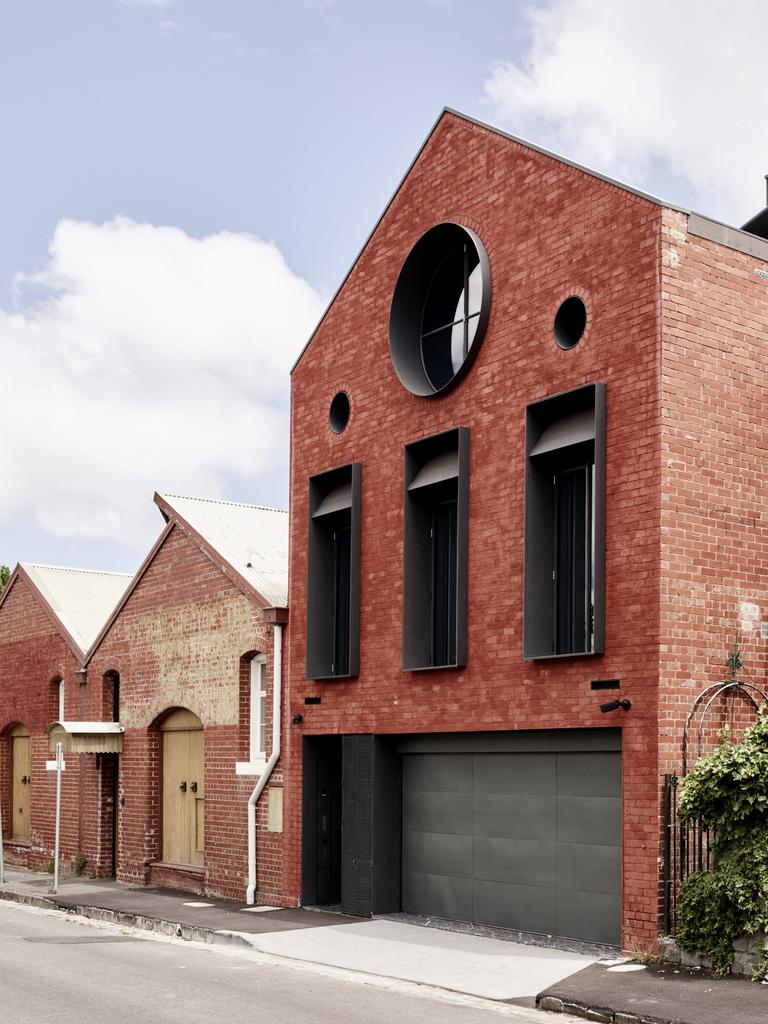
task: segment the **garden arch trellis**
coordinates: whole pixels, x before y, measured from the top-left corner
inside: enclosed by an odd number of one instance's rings
[[[731,679],[709,685],[696,697],[686,718],[683,732],[682,747],[682,776],[687,775],[690,737],[690,730],[698,710],[702,708],[696,731],[696,758],[700,757],[705,724],[710,710],[719,696],[740,694],[747,698],[757,713],[760,709],[760,698],[764,706],[768,704],[768,694],[765,689],[753,682],[738,679],[737,673],[743,666],[738,635],[727,663],[732,672]]]
[[[664,782],[664,913],[665,932],[675,932],[677,901],[680,885],[692,873],[713,868],[710,831],[699,822],[681,823],[677,815],[678,777],[674,774],[666,774]],[[710,711],[719,697],[742,695],[758,714],[762,705],[768,706],[768,693],[765,688],[750,680],[738,679],[738,671],[743,668],[738,634],[727,663],[731,671],[731,678],[709,685],[699,693],[692,703],[684,724],[682,743],[682,778],[688,774],[691,749],[691,733],[695,723],[695,751],[694,762],[701,756],[705,725]]]

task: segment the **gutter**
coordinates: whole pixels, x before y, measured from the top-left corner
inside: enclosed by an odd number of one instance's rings
[[[246,896],[246,904],[253,905],[255,901],[256,879],[256,805],[263,792],[280,755],[281,743],[281,701],[282,679],[282,644],[283,624],[275,623],[273,627],[274,650],[273,657],[273,749],[262,773],[248,801],[248,884]]]

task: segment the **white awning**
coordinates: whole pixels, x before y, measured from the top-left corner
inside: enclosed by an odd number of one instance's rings
[[[91,753],[119,753],[122,749],[122,738],[125,728],[117,722],[83,722],[57,721],[48,726],[50,751],[55,752],[56,743],[61,741],[64,754]]]

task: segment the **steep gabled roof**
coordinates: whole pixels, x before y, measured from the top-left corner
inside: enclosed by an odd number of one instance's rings
[[[133,574],[26,563],[19,563],[0,600],[0,607],[18,578],[24,578],[40,600],[53,625],[59,629],[78,659],[82,660],[110,613],[120,600],[129,584]]]
[[[117,605],[88,650],[86,664],[90,661],[133,591],[137,586],[174,529],[178,528],[198,546],[239,589],[263,608],[285,608],[287,604],[288,550],[288,516],[286,511],[225,501],[156,494],[154,499],[166,521],[166,525]]]
[[[266,607],[285,607],[287,603],[288,581],[288,513],[283,510],[226,501],[196,498],[165,494],[155,494],[155,500],[165,518],[175,520],[190,531],[253,590]]]
[[[500,137],[580,171],[589,176],[603,181],[624,191],[645,199],[654,204],[688,214],[689,210],[668,202],[594,170],[537,145],[449,107],[445,107],[437,118],[384,208],[340,284],[328,303],[320,318],[291,368],[291,374],[298,365],[364,251],[367,247],[389,209],[441,122],[447,117],[452,117],[481,128],[496,136]]]

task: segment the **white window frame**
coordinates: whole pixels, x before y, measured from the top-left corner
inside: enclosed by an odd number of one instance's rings
[[[259,775],[264,770],[267,756],[266,748],[267,732],[267,724],[269,712],[266,667],[267,659],[265,654],[254,655],[250,662],[249,683],[249,762],[236,762],[236,775]]]
[[[57,688],[57,712],[58,716],[57,720],[61,722],[65,721],[64,698],[65,694],[64,687],[64,679],[59,679],[56,684]]]

